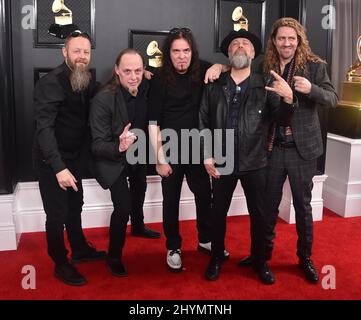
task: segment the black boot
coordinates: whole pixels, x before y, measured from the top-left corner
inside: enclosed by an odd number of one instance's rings
[[[273,273],[267,264],[268,263],[262,263],[262,264],[255,266],[253,266],[254,271],[256,272],[258,276],[262,283],[269,285],[274,284],[275,280],[274,274]]]
[[[87,283],[87,280],[79,273],[75,267],[68,262],[65,263],[60,265],[56,265],[55,268],[54,272],[54,276],[66,284],[74,286],[79,286],[83,285]]]
[[[212,281],[217,280],[220,274],[221,267],[222,263],[224,260],[223,258],[216,257],[212,257],[208,266],[205,272],[205,275],[206,279]]]
[[[124,277],[128,276],[128,274],[125,268],[120,259],[115,259],[107,258],[107,260],[106,262],[109,269],[111,273],[115,276],[120,277]]]
[[[315,268],[313,263],[311,259],[310,258],[306,258],[304,259],[300,259],[299,263],[299,267],[302,269],[307,280],[312,283],[317,283],[319,279],[319,276],[316,268]]]

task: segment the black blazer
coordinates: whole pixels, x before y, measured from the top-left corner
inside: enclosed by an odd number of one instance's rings
[[[320,63],[308,62],[306,66],[306,70],[302,72],[296,73],[296,75],[302,76],[308,79],[312,85],[311,91],[309,95],[305,95],[301,93],[295,92],[299,104],[295,111],[291,120],[291,126],[297,149],[303,159],[308,160],[316,159],[318,157],[323,154],[323,147],[320,124],[318,116],[318,108],[327,108],[336,107],[338,102],[338,97],[327,73],[326,64]]]
[[[90,123],[92,139],[91,146],[93,157],[93,174],[101,186],[106,189],[112,186],[115,182],[126,166],[126,152],[119,152],[119,137],[123,131],[129,120],[126,103],[123,97],[122,91],[119,86],[115,91],[101,91],[95,96],[91,104],[89,119]],[[144,80],[139,88],[137,99],[140,99],[140,103],[145,108],[144,112],[147,112],[146,98],[147,90],[147,82]]]

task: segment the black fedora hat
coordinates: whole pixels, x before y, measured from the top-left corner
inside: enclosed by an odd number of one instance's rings
[[[245,38],[247,39],[253,44],[255,52],[255,58],[260,54],[262,46],[262,44],[260,40],[257,36],[250,32],[244,29],[240,29],[239,31],[231,31],[223,40],[220,47],[221,51],[224,55],[228,57],[228,48],[230,44],[234,39],[239,38]]]

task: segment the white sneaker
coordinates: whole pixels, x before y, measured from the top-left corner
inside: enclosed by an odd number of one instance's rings
[[[181,253],[181,249],[178,249],[174,250],[168,250],[167,253],[167,264],[171,271],[178,272],[182,270],[182,264]]]
[[[208,243],[199,243],[198,246],[198,251],[205,253],[209,255],[211,255],[211,242],[206,242]],[[230,255],[230,253],[226,250],[224,250],[224,259],[228,259]]]

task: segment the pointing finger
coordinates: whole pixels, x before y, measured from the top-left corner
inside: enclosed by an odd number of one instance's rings
[[[77,192],[78,190],[78,189],[74,181],[71,181],[71,186],[73,189],[73,190]]]
[[[127,123],[129,124],[124,128],[123,133],[123,134],[127,135],[128,132],[131,125],[131,123]]]

